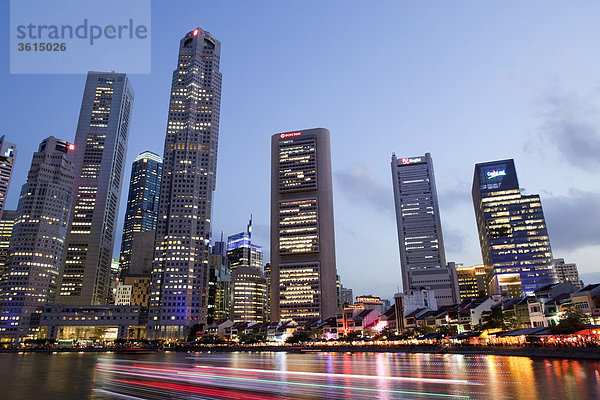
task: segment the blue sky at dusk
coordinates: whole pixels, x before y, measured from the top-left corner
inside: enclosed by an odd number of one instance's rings
[[[331,130],[337,263],[343,284],[359,294],[372,294],[390,298],[401,284],[390,166],[391,154],[414,157],[430,151],[434,160],[447,260],[468,265],[482,263],[470,191],[475,163],[514,157],[520,185],[529,194],[541,194],[554,256],[577,263],[585,281],[600,281],[600,26],[600,3],[544,1],[518,3],[466,1],[459,2],[349,1],[208,1],[182,2],[152,1],[152,75],[130,75],[135,97],[128,147],[126,182],[135,156],[145,150],[163,153],[172,72],[176,64],[179,39],[198,25],[221,41],[221,69],[223,77],[217,183],[212,216],[214,237],[244,231],[250,213],[254,216],[254,240],[265,247],[265,259],[269,260],[270,136],[276,132],[319,127]],[[14,210],[34,152],[42,139],[50,135],[73,141],[85,82],[85,75],[9,75],[8,35],[0,39],[5,56],[0,72],[2,134],[17,145],[18,156],[6,208]],[[115,256],[118,252],[128,186],[123,187]],[[8,32],[9,2],[1,3],[3,31]]]

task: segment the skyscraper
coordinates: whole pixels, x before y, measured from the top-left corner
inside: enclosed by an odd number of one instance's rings
[[[73,187],[74,205],[66,241],[66,249],[61,274],[61,285],[56,303],[70,305],[105,305],[109,296],[109,278],[124,167],[133,95],[133,91],[125,74],[120,73],[88,72],[75,139],[75,182]]]
[[[9,247],[16,215],[16,210],[4,210],[1,215],[0,222],[0,292],[3,286],[2,283],[5,277],[9,252]]]
[[[476,164],[475,168],[472,193],[482,255],[484,264],[491,271],[488,282],[490,294],[508,293],[510,295],[531,294],[540,287],[557,282],[556,275],[551,263],[552,254],[541,202],[539,195],[522,195],[520,190],[513,159]]]
[[[209,264],[210,271],[209,274],[209,289],[208,300],[207,323],[219,322],[228,319],[230,315],[230,292],[231,284],[230,263],[226,255],[226,244],[221,236],[221,241],[215,242],[210,255]]]
[[[0,215],[4,209],[7,194],[17,153],[15,144],[9,142],[5,140],[5,135],[0,137]]]
[[[327,129],[317,128],[306,130],[280,133],[272,136],[271,159],[271,226],[270,319],[275,320],[293,320],[301,322],[314,318],[328,318],[336,315],[337,308],[336,269],[330,143],[330,134]]]
[[[581,289],[584,287],[583,282],[579,279],[579,275],[576,263],[565,263],[564,258],[558,258],[551,261],[551,262],[555,270],[557,278],[559,283],[568,282],[572,283],[576,288]]]
[[[146,151],[139,154],[132,165],[130,184],[122,238],[120,257],[120,267],[123,275],[128,272],[131,264],[131,256],[133,236],[135,232],[143,232],[155,230],[157,221],[161,174],[162,172],[162,160],[160,156],[149,151]]]
[[[151,337],[181,338],[186,334],[189,326],[206,321],[209,274],[208,266],[212,201],[216,175],[221,89],[221,74],[219,70],[220,42],[207,32],[197,28],[185,35],[180,41],[177,67],[173,74],[168,123],[163,158],[163,166],[151,290],[149,325]]]
[[[252,230],[252,219],[250,219],[246,232],[242,232],[228,237],[227,248],[227,257],[230,263],[232,271],[241,266],[250,266],[262,272],[263,270],[263,252],[262,247],[252,243],[252,238],[251,234]]]
[[[231,294],[232,298],[231,309],[231,319],[235,322],[265,322],[267,318],[267,281],[262,271],[246,265],[244,266],[239,266],[231,272]]]
[[[443,241],[440,215],[432,159],[429,152],[423,156],[411,157],[398,159],[393,153],[391,164],[398,235],[401,263],[403,290],[427,288],[434,290],[437,304],[441,306],[458,303],[459,297],[455,270],[446,263]]]
[[[246,231],[229,237],[227,245],[227,255],[231,268],[231,317],[234,322],[266,322],[267,314],[267,281],[263,272],[263,248],[252,243],[252,217]]]
[[[4,335],[21,336],[29,333],[30,323],[37,313],[39,308],[54,300],[56,294],[59,275],[59,268],[63,253],[73,196],[72,189],[74,178],[74,145],[50,136],[40,144],[38,152],[34,154],[27,180],[22,188],[17,211],[17,215],[9,248],[9,260],[2,295],[2,306],[0,314],[0,330]]]

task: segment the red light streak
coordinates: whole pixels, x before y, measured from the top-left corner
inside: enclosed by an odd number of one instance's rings
[[[255,394],[247,394],[239,392],[230,391],[180,384],[151,381],[153,382],[129,380],[115,380],[116,382],[134,385],[180,392],[198,394],[223,398],[227,399],[244,400],[280,400],[280,397],[274,397]]]

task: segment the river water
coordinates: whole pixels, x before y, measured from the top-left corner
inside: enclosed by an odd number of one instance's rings
[[[481,355],[477,356],[392,353],[295,353],[273,352],[197,353],[167,352],[135,355],[112,353],[0,353],[0,399],[231,399],[264,400],[287,399],[445,399],[600,399],[600,362]]]

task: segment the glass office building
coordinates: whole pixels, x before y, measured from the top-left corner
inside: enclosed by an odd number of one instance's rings
[[[523,195],[520,190],[513,159],[476,164],[472,192],[483,260],[490,272],[488,282],[490,294],[505,293],[510,295],[531,294],[540,287],[557,282],[556,274],[551,263],[552,254],[541,202],[539,195]]]

